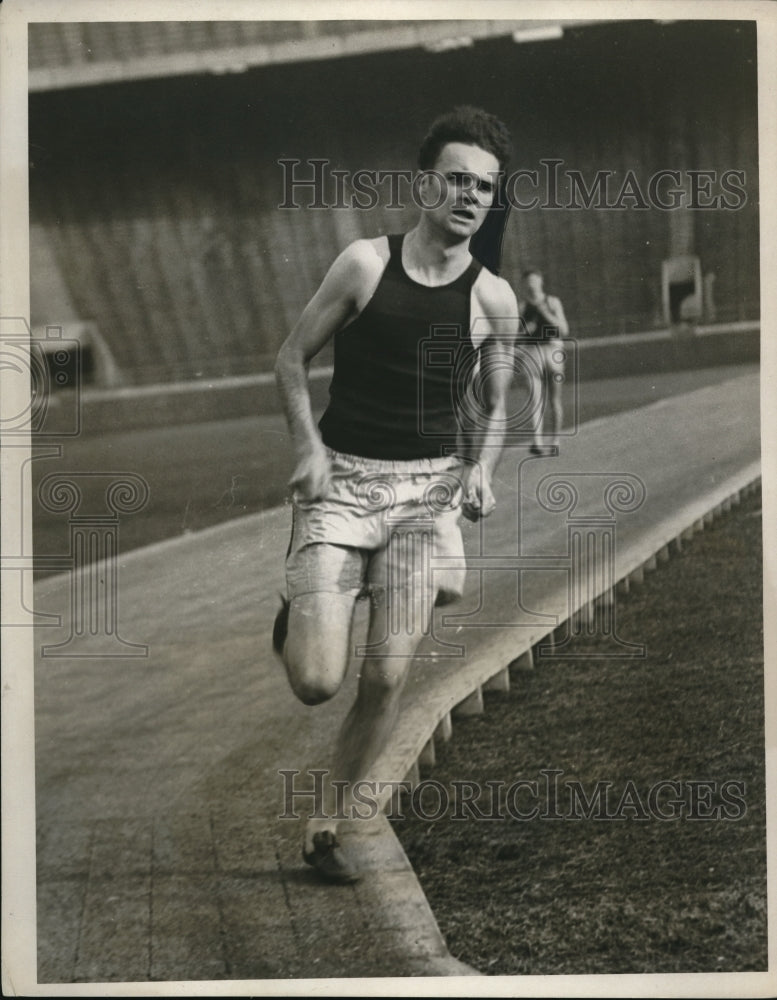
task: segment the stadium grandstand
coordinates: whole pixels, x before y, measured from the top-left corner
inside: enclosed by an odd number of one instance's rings
[[[351,239],[402,229],[412,216],[412,204],[378,183],[378,203],[365,207],[353,180],[357,172],[412,170],[423,129],[439,112],[457,103],[479,104],[505,119],[514,135],[515,200],[505,244],[503,275],[514,282],[528,263],[542,265],[550,287],[561,295],[579,340],[665,329],[672,321],[737,324],[758,321],[758,169],[756,28],[752,22],[471,21],[292,21],[41,23],[29,25],[29,103],[32,327],[39,338],[54,324],[82,338],[96,385],[144,385],[269,371],[279,345],[336,254]]]

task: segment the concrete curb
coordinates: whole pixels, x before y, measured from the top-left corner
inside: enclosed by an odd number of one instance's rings
[[[364,877],[356,886],[356,892],[363,906],[381,914],[383,922],[390,926],[407,961],[410,975],[427,976],[482,976],[478,970],[456,959],[450,954],[433,912],[406,854],[384,814],[369,822],[351,821],[351,829],[342,833],[342,840]]]

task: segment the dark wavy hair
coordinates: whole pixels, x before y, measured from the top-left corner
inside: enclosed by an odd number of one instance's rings
[[[496,157],[500,165],[500,170],[504,170],[509,160],[511,151],[511,135],[502,121],[492,114],[474,106],[464,105],[459,106],[437,118],[432,124],[419,149],[418,162],[420,169],[425,170],[432,168],[436,162],[443,147],[448,143],[455,142],[478,146]]]

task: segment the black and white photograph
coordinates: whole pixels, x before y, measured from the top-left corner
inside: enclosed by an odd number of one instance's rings
[[[769,2],[383,2],[53,2],[3,3],[0,349],[3,524],[3,994],[19,996],[156,995],[767,996],[775,993],[774,868],[774,600],[774,321],[777,13]]]

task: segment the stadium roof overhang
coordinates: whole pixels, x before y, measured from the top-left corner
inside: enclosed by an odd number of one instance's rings
[[[33,92],[178,75],[238,73],[256,67],[421,47],[436,53],[471,46],[479,40],[510,35],[517,42],[534,42],[561,37],[565,28],[593,23],[581,20],[460,20],[377,21],[127,22],[64,22],[30,25],[28,89]]]

